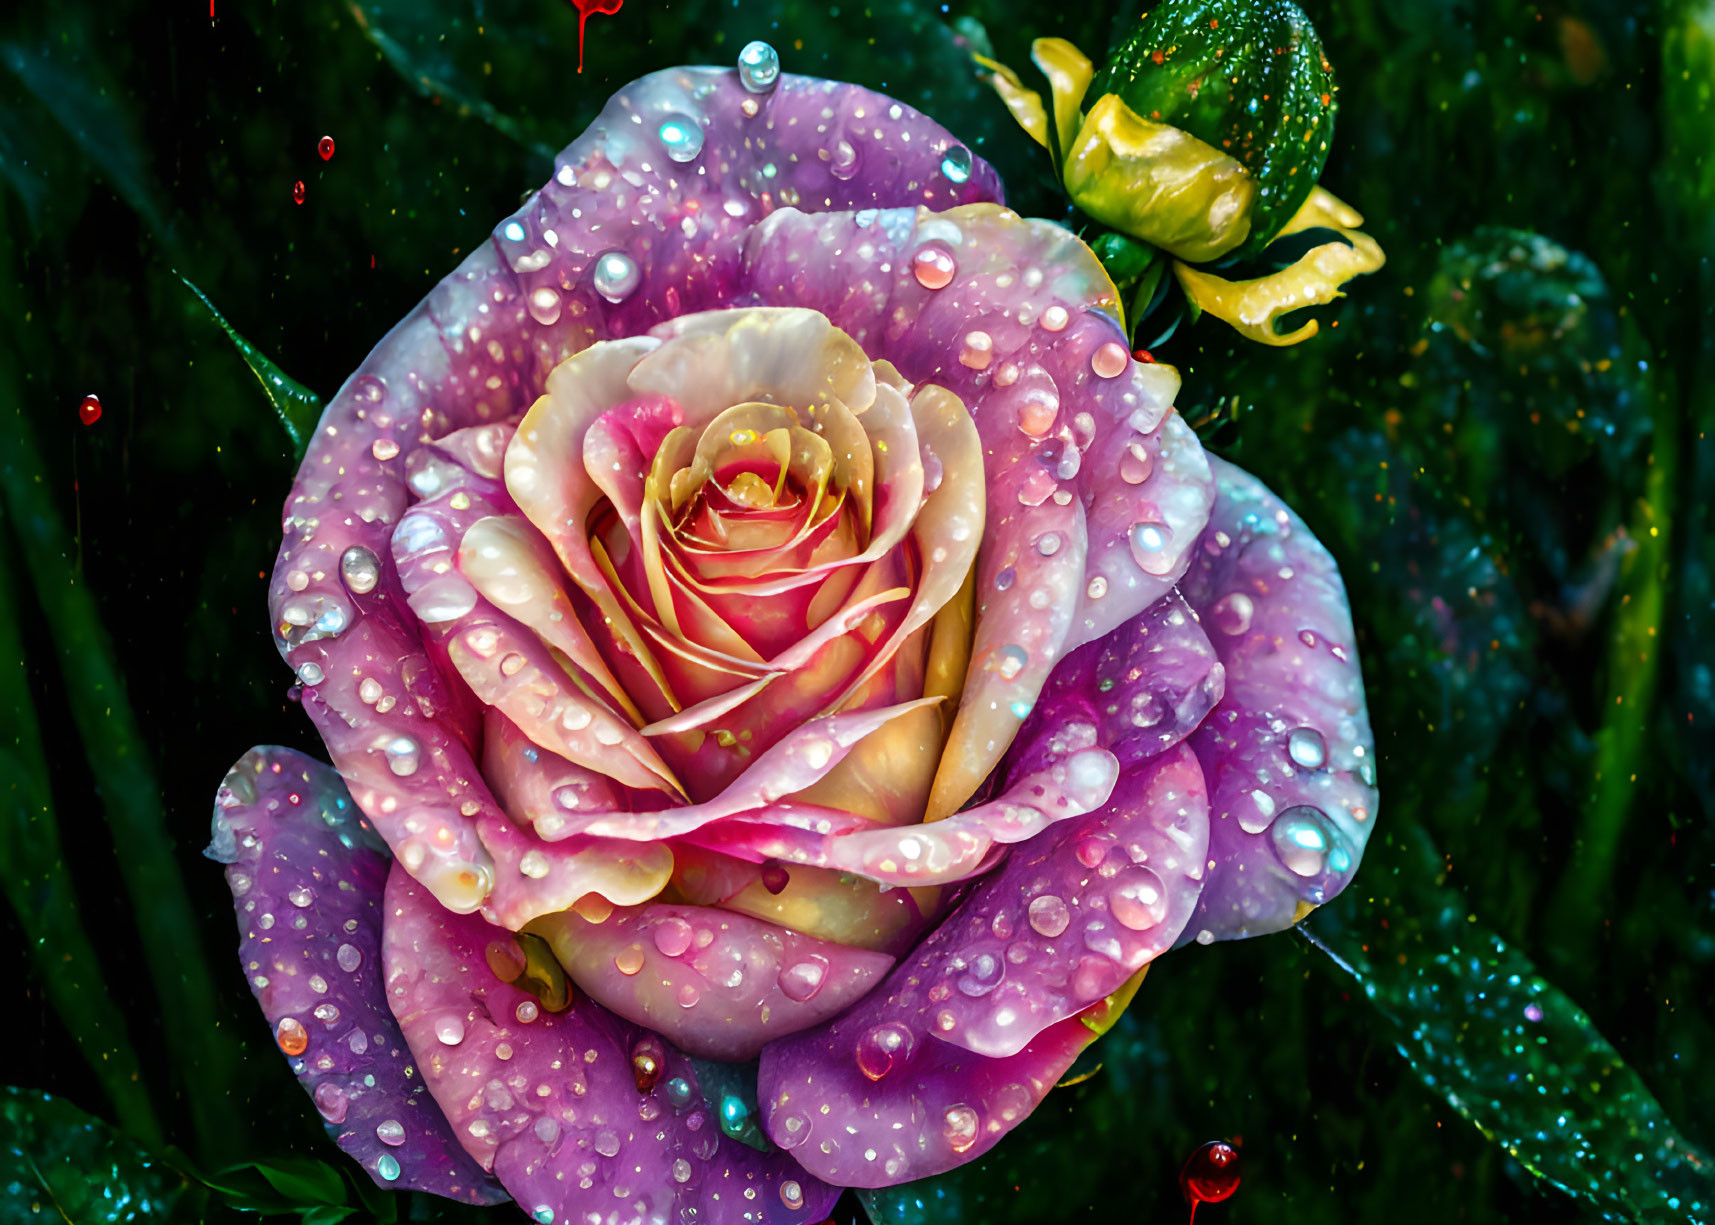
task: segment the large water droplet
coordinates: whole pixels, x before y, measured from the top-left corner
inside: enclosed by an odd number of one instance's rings
[[[1254,613],[1254,602],[1251,597],[1241,592],[1233,592],[1219,599],[1211,610],[1211,620],[1220,631],[1231,636],[1237,636],[1249,631]]]
[[[1213,1141],[1204,1144],[1194,1151],[1183,1166],[1179,1179],[1183,1195],[1193,1207],[1193,1217],[1197,1203],[1225,1201],[1235,1193],[1240,1183],[1240,1165],[1237,1151],[1225,1142]]]
[[[365,594],[374,589],[379,579],[380,567],[376,554],[364,546],[359,545],[348,548],[342,555],[340,565],[342,578],[349,590],[356,594]]]
[[[989,993],[1000,983],[1005,971],[1004,963],[991,953],[983,952],[972,958],[966,971],[957,981],[956,985],[961,993],[971,998],[979,998]]]
[[[957,1153],[964,1153],[973,1146],[977,1138],[979,1127],[978,1113],[968,1105],[956,1104],[947,1108],[943,1117],[943,1135],[950,1147]]]
[[[837,179],[844,181],[852,179],[858,171],[859,161],[858,152],[852,144],[845,140],[838,140],[829,151],[828,163],[830,173]]]
[[[420,750],[416,741],[409,737],[401,736],[392,740],[385,746],[384,753],[391,772],[400,777],[413,775],[420,768]]]
[[[592,283],[599,294],[608,301],[617,304],[630,295],[638,286],[641,276],[638,264],[630,255],[620,251],[610,251],[596,260],[592,277]]]
[[[819,954],[812,954],[804,959],[782,969],[778,977],[778,984],[782,993],[795,1002],[806,1002],[819,993],[825,983],[830,966],[829,959]]]
[[[928,245],[918,249],[913,258],[913,273],[919,284],[930,290],[939,290],[951,283],[957,268],[956,262],[950,252],[938,246]]]
[[[1286,809],[1272,826],[1271,837],[1277,854],[1285,866],[1296,875],[1307,878],[1317,876],[1327,870],[1332,851],[1337,849],[1339,835],[1323,812],[1314,806],[1301,805]],[[1342,858],[1349,864],[1349,856],[1339,847]]]
[[[1172,570],[1173,558],[1168,549],[1172,531],[1164,524],[1146,521],[1135,524],[1128,533],[1128,541],[1133,558],[1137,565],[1147,573],[1160,576]]]
[[[702,125],[695,119],[682,114],[671,114],[658,127],[658,135],[670,158],[677,163],[687,163],[696,159],[702,150],[705,142],[705,134]]]
[[[764,41],[757,40],[749,43],[740,52],[737,63],[739,79],[746,90],[752,93],[765,93],[775,88],[780,72],[780,62],[778,54],[772,46]]]
[[[940,166],[942,174],[950,181],[957,184],[965,183],[970,177],[973,167],[973,157],[969,150],[961,145],[953,144],[944,153]]]
[[[871,1081],[881,1080],[897,1064],[902,1064],[910,1054],[913,1042],[911,1031],[899,1022],[889,1022],[872,1027],[858,1039],[855,1054],[859,1070]]]
[[[1022,671],[1029,659],[1028,651],[1020,645],[1008,644],[1000,649],[996,654],[996,670],[1003,679],[1012,680]]]
[[[693,934],[691,925],[683,919],[673,915],[655,927],[653,935],[655,945],[662,954],[668,957],[677,957],[683,954],[690,946]]]
[[[342,1087],[332,1082],[324,1082],[316,1087],[313,1096],[317,1109],[327,1121],[337,1125],[345,1120],[349,1106],[348,1096]]]
[[[466,1029],[464,1019],[454,1014],[438,1018],[434,1027],[437,1039],[444,1045],[453,1046],[458,1045],[464,1040]]]
[[[1326,761],[1326,744],[1322,735],[1313,728],[1302,727],[1293,730],[1288,737],[1288,753],[1295,764],[1307,769],[1320,769]]]
[[[631,1064],[634,1082],[639,1093],[650,1093],[659,1081],[666,1067],[666,1052],[658,1038],[646,1037],[634,1044],[631,1055]]]
[[[376,1173],[385,1181],[390,1182],[398,1179],[402,1171],[399,1161],[390,1154],[382,1154],[376,1162]]]
[[[1032,900],[1028,908],[1028,920],[1033,930],[1050,939],[1057,937],[1065,931],[1070,922],[1070,911],[1062,898],[1053,894],[1044,894]]]
[[[350,943],[341,943],[336,952],[336,961],[340,969],[348,973],[355,972],[362,963],[363,955],[359,949]]]
[[[1160,878],[1149,868],[1138,866],[1126,871],[1109,897],[1109,909],[1115,920],[1131,930],[1144,931],[1157,926],[1167,915],[1167,900]]]
[[[301,1055],[308,1046],[308,1034],[304,1026],[293,1017],[284,1017],[276,1025],[276,1039],[279,1049],[289,1056]]]
[[[562,302],[560,293],[551,286],[541,286],[530,293],[528,300],[528,309],[531,316],[535,321],[543,325],[551,325],[557,321],[561,314]]]
[[[404,1126],[399,1120],[390,1118],[378,1124],[375,1130],[377,1138],[383,1143],[395,1147],[402,1145],[405,1141],[406,1135]]]
[[[1107,342],[1097,348],[1093,353],[1091,359],[1092,370],[1101,378],[1107,379],[1116,377],[1125,370],[1129,357],[1126,348],[1117,342]]]

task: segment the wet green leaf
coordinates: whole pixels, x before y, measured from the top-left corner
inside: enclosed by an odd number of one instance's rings
[[[122,1225],[175,1219],[175,1209],[189,1187],[186,1179],[100,1119],[83,1112],[67,1100],[30,1089],[8,1087],[0,1092],[0,1129],[5,1133],[0,1148],[0,1183],[14,1219],[58,1220],[70,1225]]]
[[[1300,925],[1305,934],[1356,982],[1392,1030],[1394,1042],[1425,1084],[1533,1175],[1595,1205],[1606,1217],[1637,1222],[1698,1222],[1715,1206],[1715,1165],[1680,1133],[1645,1084],[1573,1000],[1540,975],[1532,960],[1482,923],[1461,894],[1447,883],[1447,871],[1420,831],[1396,821],[1371,847],[1359,883]]]
[[[273,361],[259,351],[234,329],[201,289],[181,275],[180,279],[205,309],[210,317],[225,333],[261,385],[281,425],[292,442],[297,458],[301,459],[322,413],[324,401],[304,386],[283,373]]]

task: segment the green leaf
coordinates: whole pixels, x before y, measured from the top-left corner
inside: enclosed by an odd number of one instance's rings
[[[1391,832],[1373,842],[1361,877],[1343,896],[1299,925],[1305,936],[1359,983],[1365,995],[1392,1029],[1393,1042],[1425,1084],[1533,1175],[1593,1205],[1607,1217],[1638,1222],[1697,1222],[1715,1205],[1715,1166],[1680,1133],[1643,1082],[1574,1002],[1538,974],[1532,961],[1473,915],[1420,830],[1396,821]]]
[[[111,999],[95,949],[82,920],[74,884],[64,856],[28,674],[29,663],[10,600],[0,602],[0,705],[12,742],[0,747],[0,775],[7,792],[7,803],[0,811],[0,880],[33,956],[37,980],[102,1086],[122,1126],[145,1143],[158,1143],[162,1134],[141,1079],[140,1067],[123,1018]],[[0,537],[0,592],[23,591],[12,576],[8,542]]]
[[[60,1220],[70,1225],[119,1225],[144,1221],[170,1221],[188,1186],[186,1179],[105,1122],[86,1113],[64,1099],[30,1089],[7,1087],[0,1094],[0,1181],[16,1219]]]
[[[242,1057],[229,1029],[223,1029],[209,961],[177,862],[152,757],[127,696],[124,678],[94,598],[79,568],[67,563],[77,553],[52,494],[40,475],[44,470],[15,382],[5,373],[20,368],[7,356],[0,356],[0,500],[10,520],[58,659],[60,686],[81,739],[82,753],[95,782],[160,1008],[172,1018],[161,1028],[204,1152],[219,1152],[242,1137],[244,1125],[219,1087],[233,1082]]]
[[[293,444],[297,458],[301,460],[322,413],[324,400],[282,372],[277,365],[242,337],[215,307],[204,292],[181,274],[177,275],[206,310],[209,316],[225,333],[260,383],[282,426]]]

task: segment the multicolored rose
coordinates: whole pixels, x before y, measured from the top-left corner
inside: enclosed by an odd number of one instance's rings
[[[244,967],[278,1043],[340,1144],[382,1183],[488,1203],[509,1197],[542,1221],[819,1221],[840,1191],[924,1178],[982,1154],[1029,1113],[1130,1000],[1150,962],[1172,947],[1287,928],[1352,878],[1375,815],[1372,748],[1350,618],[1333,559],[1257,479],[1206,454],[1172,407],[1177,373],[1129,354],[1112,283],[1089,248],[1063,228],[1007,211],[994,172],[927,117],[862,87],[783,75],[765,47],[727,71],[676,68],[628,85],[558,161],[555,177],[389,334],[328,407],[292,491],[270,597],[278,637],[335,769],[285,749],[253,749],[230,773],[217,802],[214,841],[238,906]]]

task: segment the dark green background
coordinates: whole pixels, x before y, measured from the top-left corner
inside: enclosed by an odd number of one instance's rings
[[[1186,375],[1180,407],[1214,449],[1252,467],[1292,502],[1340,558],[1353,598],[1378,738],[1382,830],[1353,889],[1306,925],[1359,979],[1296,935],[1183,951],[1158,964],[1086,1083],[1056,1092],[1017,1134],[963,1175],[872,1205],[887,1220],[1183,1220],[1177,1165],[1202,1140],[1241,1137],[1246,1182],[1207,1222],[1689,1220],[1710,1179],[1655,1160],[1670,1125],[1694,1142],[1714,1141],[1715,865],[1710,490],[1715,284],[1715,3],[1521,3],[1511,0],[1318,0],[1308,5],[1341,81],[1336,144],[1323,182],[1363,211],[1391,262],[1324,314],[1323,336],[1289,352],[1244,347],[1212,319],[1181,331],[1157,352]],[[950,21],[975,18],[1005,60],[1023,68],[1030,36],[1062,33],[1096,56],[1137,10],[993,0],[942,5],[634,1],[590,22],[586,73],[576,75],[575,13],[552,0],[253,1],[115,3],[10,5],[0,21],[0,776],[7,898],[0,975],[11,984],[5,1079],[126,1125],[172,1166],[150,1173],[159,1215],[343,1202],[364,1220],[375,1208],[306,1157],[349,1171],[273,1048],[234,959],[235,932],[220,870],[199,856],[220,775],[253,742],[320,750],[271,645],[263,596],[295,461],[258,381],[177,273],[194,282],[256,348],[323,395],[534,186],[616,86],[654,67],[731,59],[752,36],[774,42],[788,70],[857,79],[921,106],[998,164],[1022,211],[1062,216],[1046,163],[970,73]],[[110,1219],[52,1170],[132,1171],[133,1152],[54,1104],[7,1099],[3,1217],[58,1205],[74,1220]],[[1550,1023],[1509,1049],[1522,997],[1460,969],[1476,948],[1508,974],[1522,955],[1589,1017],[1546,988]],[[213,1192],[180,1176],[262,1161]],[[1531,1171],[1583,1186],[1597,1198],[1563,1196]],[[86,393],[105,406],[96,426],[77,420]],[[1623,1133],[1653,1125],[1640,1163]]]

